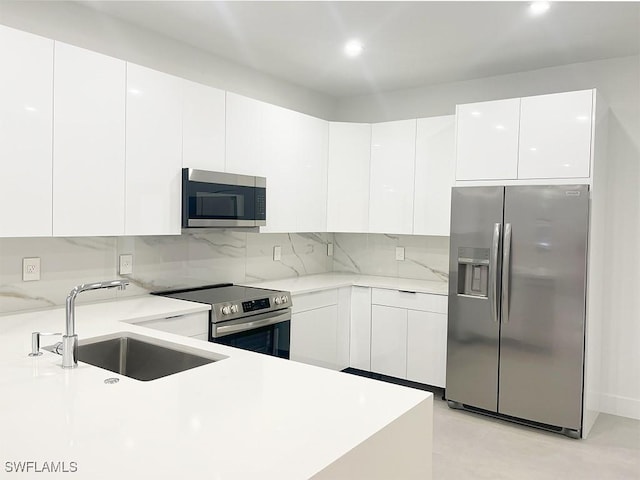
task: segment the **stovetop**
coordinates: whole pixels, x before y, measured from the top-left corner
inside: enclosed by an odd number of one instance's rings
[[[263,289],[229,284],[217,284],[183,289],[155,292],[151,294],[212,305],[212,321],[229,320],[249,315],[253,315],[291,307],[290,293],[285,291]]]

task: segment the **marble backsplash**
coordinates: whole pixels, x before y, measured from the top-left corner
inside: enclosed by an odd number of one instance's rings
[[[448,282],[449,237],[399,235],[379,234],[349,234],[335,233],[334,238],[334,254],[333,271],[338,272],[344,272]],[[404,247],[405,253],[405,259],[400,261],[396,260],[396,247]]]
[[[63,305],[68,292],[77,284],[118,278],[118,259],[120,254],[133,254],[133,274],[126,276],[132,284],[125,291],[105,290],[86,292],[78,297],[78,303],[142,294],[158,290],[227,282],[236,283],[251,282],[330,272],[342,272],[447,281],[448,259],[448,238],[365,234],[300,233],[290,234],[262,234],[224,230],[173,236],[107,237],[43,238],[0,238],[0,314]],[[22,282],[22,259],[26,257],[41,257],[41,281]],[[395,246],[405,247],[405,261],[395,261]],[[281,246],[281,260],[273,261],[273,246]],[[327,256],[327,243],[334,243],[334,257]]]
[[[332,271],[332,258],[327,256],[327,243],[333,240],[333,234],[261,234],[222,230],[176,236],[106,237],[48,238],[0,238],[0,313],[5,313],[63,305],[70,290],[77,284],[121,278],[118,274],[118,259],[120,254],[133,254],[133,274],[121,277],[130,279],[131,284],[124,292],[114,289],[85,292],[77,298],[79,303],[125,296],[132,296],[158,290],[227,282],[240,283],[328,272]],[[41,277],[40,281],[22,282],[22,259],[26,257],[41,257]],[[281,246],[281,260],[273,261],[273,246]]]

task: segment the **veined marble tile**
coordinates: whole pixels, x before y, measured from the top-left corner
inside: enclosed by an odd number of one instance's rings
[[[216,232],[202,234],[196,233],[189,235],[187,272],[189,277],[189,282],[195,285],[201,285],[223,283],[239,283],[245,281],[246,269],[247,233],[224,230]]]
[[[133,254],[133,274],[124,276],[132,283],[125,292],[129,295],[140,294],[154,291],[188,286],[188,264],[189,236],[184,234],[179,236],[157,236],[123,237],[118,239],[118,250],[117,255],[124,254]]]
[[[332,234],[299,233],[295,234],[259,234],[247,233],[246,281],[254,281],[274,279],[329,272],[332,267],[332,258],[327,256],[327,243],[334,240]],[[281,246],[281,260],[273,261],[273,251],[275,246]]]
[[[405,261],[398,261],[398,277],[410,278],[448,282],[449,256],[449,237],[425,236],[413,236],[403,235],[398,238],[399,246],[405,247]]]
[[[394,277],[398,275],[398,263],[395,259],[395,248],[398,244],[398,236],[379,234],[355,234],[341,233],[335,235],[334,262],[333,270],[337,271]]]
[[[31,309],[64,304],[66,297],[71,289],[78,284],[117,278],[115,249],[116,237],[80,237],[58,238],[14,238],[0,239],[0,313]],[[40,281],[22,282],[22,259],[26,257],[41,257],[41,277]],[[109,290],[84,292],[78,299],[79,303],[116,297],[116,292]]]

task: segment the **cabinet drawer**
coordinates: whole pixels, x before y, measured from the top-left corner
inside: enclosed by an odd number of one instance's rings
[[[194,337],[203,335],[208,336],[209,311],[195,313],[165,318],[150,320],[137,323],[137,325],[179,335]]]
[[[292,312],[294,313],[311,310],[327,306],[338,304],[338,289],[331,289],[292,296]]]
[[[447,313],[447,296],[419,293],[415,293],[395,290],[381,289],[374,288],[372,291],[372,304],[377,305],[381,305],[404,308],[412,310],[424,311],[438,313]]]

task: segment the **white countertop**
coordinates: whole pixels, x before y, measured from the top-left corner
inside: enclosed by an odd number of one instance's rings
[[[127,323],[206,310],[208,306],[161,297],[147,296],[76,307],[76,327],[80,340],[113,332],[130,331],[226,355],[228,359],[149,382],[141,382],[82,363],[75,369],[61,369],[61,357],[46,351],[39,357],[28,357],[31,331],[60,331],[64,325],[64,309],[0,316],[0,473],[6,472],[7,462],[32,461],[42,470],[43,462],[76,462],[77,470],[73,478],[111,478],[308,479],[329,465],[339,465],[338,459],[398,421],[433,401],[430,393],[170,334]],[[119,377],[119,384],[104,384],[105,378]],[[406,426],[419,434],[421,427],[405,421]],[[54,478],[68,478],[69,473],[49,474]],[[43,346],[56,341],[43,337]]]
[[[442,295],[448,295],[448,282],[443,282],[401,278],[340,273],[327,273],[274,280],[246,283],[245,285],[263,288],[289,291],[293,295],[329,289],[352,286],[357,286],[408,291],[422,293]]]

